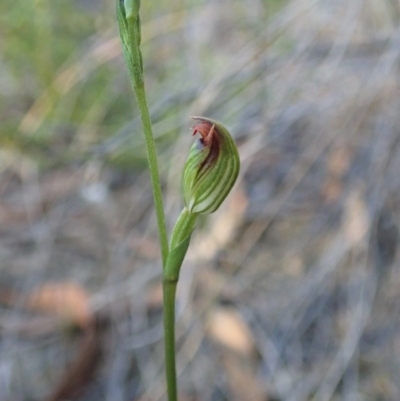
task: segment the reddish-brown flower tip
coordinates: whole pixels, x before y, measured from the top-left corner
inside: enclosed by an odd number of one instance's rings
[[[193,136],[197,133],[198,133],[202,136],[202,141],[206,144],[212,141],[212,137],[215,131],[215,125],[208,121],[193,117],[195,119],[201,121],[197,123],[192,127],[193,131]]]
[[[199,169],[199,173],[204,167],[214,164],[213,163],[218,157],[220,149],[220,143],[222,139],[222,135],[219,133],[215,123],[207,119],[199,117],[191,117],[195,120],[200,121],[192,127],[193,133],[193,137],[197,133],[201,134],[200,142],[208,152],[207,156],[202,162]]]

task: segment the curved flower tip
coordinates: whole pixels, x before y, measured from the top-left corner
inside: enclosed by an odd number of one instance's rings
[[[235,182],[239,173],[240,165],[239,155],[236,146],[232,137],[226,128],[219,122],[203,117],[192,117],[197,123],[192,127],[193,135],[200,134],[200,138],[196,141],[192,147],[187,161],[185,166],[183,178],[183,186],[185,205],[190,212],[196,214],[206,214],[214,212],[221,204],[229,193]]]

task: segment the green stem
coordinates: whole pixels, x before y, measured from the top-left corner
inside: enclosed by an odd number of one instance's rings
[[[190,213],[185,207],[177,220],[171,235],[170,250],[164,270],[163,281],[164,309],[165,356],[165,364],[168,401],[177,401],[177,385],[175,356],[175,299],[176,289],[179,278],[180,269],[187,251],[192,233],[197,219],[197,215]]]
[[[168,242],[157,158],[150,116],[147,103],[143,72],[143,66],[140,46],[141,38],[139,8],[141,0],[117,0],[117,15],[125,59],[140,112],[145,138],[155,206],[156,211],[163,266],[164,325],[165,335],[165,361],[168,401],[178,401],[177,394],[177,385],[175,355],[175,305],[176,289],[179,277],[179,273],[190,242],[191,235],[195,226],[197,215],[190,212],[184,208],[178,219],[172,232],[170,246]]]
[[[142,61],[140,49],[140,43],[137,42],[140,34],[140,26],[136,30],[136,36],[134,28],[129,30],[131,42],[136,44],[130,48],[130,52],[132,64],[128,61],[128,65],[133,87],[140,112],[145,139],[147,151],[149,168],[151,177],[152,188],[157,220],[163,267],[164,268],[166,264],[169,250],[163,203],[158,164],[155,145],[152,129],[151,119],[147,104],[145,87],[142,68]],[[139,23],[132,18],[128,18],[128,23],[132,26]]]
[[[175,350],[175,299],[177,283],[177,280],[172,280],[164,279],[163,284],[164,310],[164,333],[165,355],[165,364],[167,388],[168,401],[177,401],[177,382],[176,373]]]
[[[168,239],[165,219],[162,195],[159,173],[158,163],[157,159],[154,139],[152,131],[151,121],[149,113],[146,99],[144,83],[142,81],[142,85],[136,85],[136,96],[140,111],[143,129],[144,131],[150,173],[155,207],[158,227],[159,237],[161,249],[163,267],[165,267],[167,260],[169,250],[168,245]]]

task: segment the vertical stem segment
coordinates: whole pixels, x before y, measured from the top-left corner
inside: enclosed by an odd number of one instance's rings
[[[124,11],[121,10],[121,3],[117,8],[117,13],[120,24],[120,29],[124,53],[134,91],[140,112],[145,139],[154,200],[159,234],[163,266],[165,267],[167,260],[169,250],[163,203],[158,164],[150,116],[147,103],[143,73],[142,57],[140,49],[140,19],[138,14],[126,16]]]
[[[177,401],[177,383],[175,359],[175,298],[180,269],[187,251],[192,233],[194,229],[197,217],[184,208],[179,217],[172,232],[170,246],[170,250],[164,270],[163,279],[164,313],[165,363],[168,401]]]
[[[164,331],[165,353],[165,363],[167,387],[168,401],[177,401],[177,381],[176,374],[175,351],[175,299],[177,283],[177,280],[169,280],[164,277],[163,286],[164,308]]]
[[[165,218],[162,195],[157,158],[152,130],[151,121],[146,100],[144,83],[143,81],[135,86],[136,97],[140,111],[145,138],[148,157],[149,168],[151,177],[156,214],[161,248],[163,267],[165,267],[168,255],[168,241]]]

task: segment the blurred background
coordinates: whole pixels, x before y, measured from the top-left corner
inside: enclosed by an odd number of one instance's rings
[[[400,276],[397,252],[400,192],[400,98],[399,94],[400,4],[398,0],[162,0],[142,2],[143,52],[148,96],[160,160],[168,228],[172,227],[182,205],[180,185],[182,167],[192,141],[190,115],[202,115],[222,121],[236,138],[242,161],[241,174],[233,192],[218,212],[200,221],[180,277],[177,307],[178,366],[181,401],[396,401],[400,400]],[[116,24],[114,0],[1,0],[0,11],[0,401],[164,401],[162,306],[160,254],[140,121],[123,61]]]

